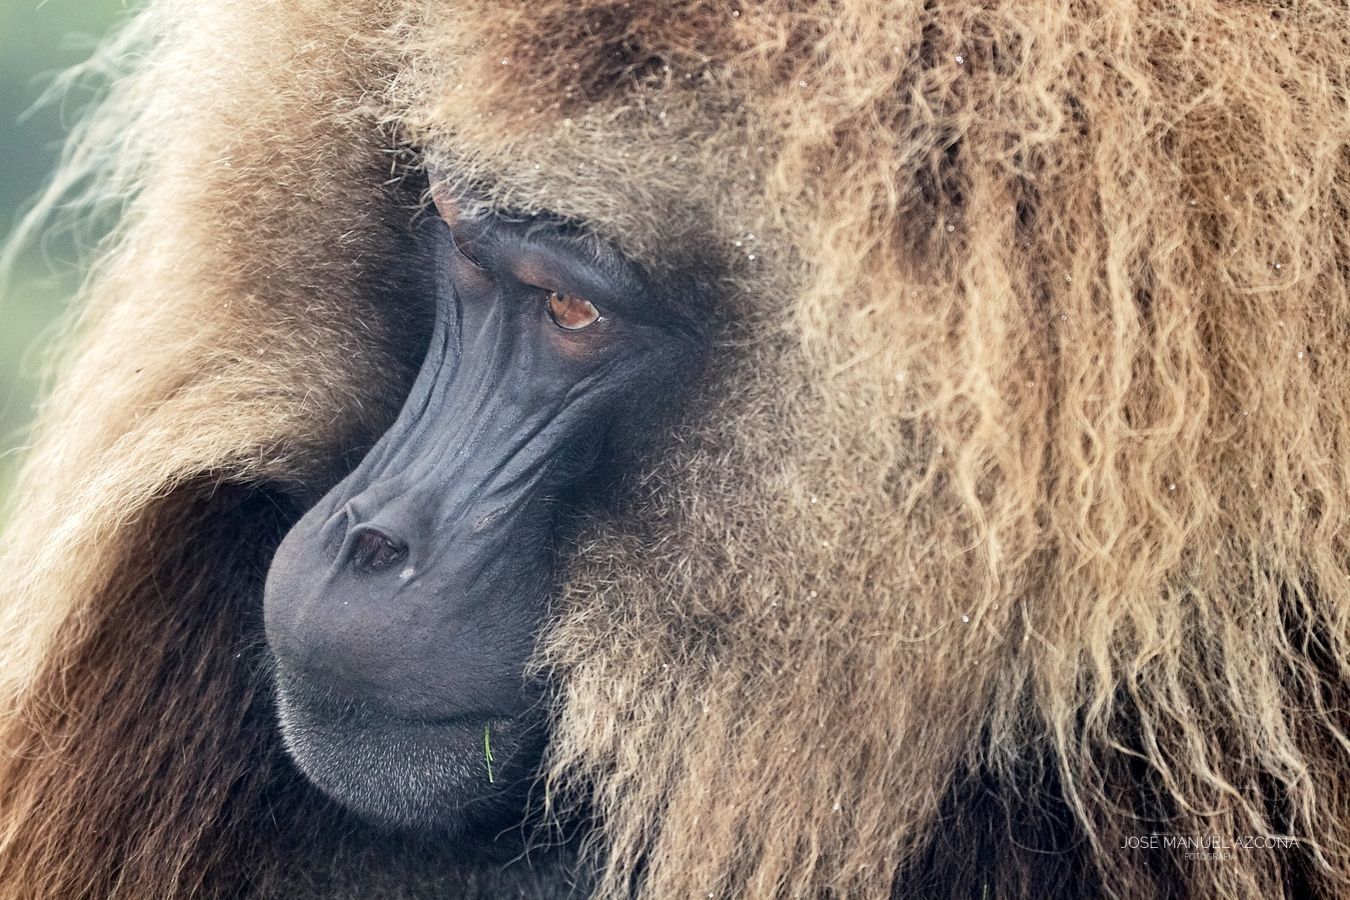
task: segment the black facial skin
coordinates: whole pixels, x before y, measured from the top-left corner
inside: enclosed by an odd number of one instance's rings
[[[435,324],[424,363],[397,421],[355,469],[294,526],[275,553],[265,590],[265,631],[276,661],[279,715],[285,745],[307,778],[342,804],[381,824],[462,834],[486,832],[518,817],[545,739],[541,686],[527,680],[523,671],[545,617],[554,581],[556,530],[572,499],[605,483],[608,443],[660,416],[701,348],[697,317],[685,298],[667,296],[616,252],[556,222],[460,217],[453,196],[442,191],[427,231],[435,280]]]

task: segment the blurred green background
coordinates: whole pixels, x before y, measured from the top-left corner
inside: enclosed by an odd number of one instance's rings
[[[43,186],[58,157],[63,136],[82,98],[73,97],[74,104],[50,103],[33,108],[58,72],[87,58],[101,36],[129,14],[124,0],[0,0],[0,240],[8,238],[19,218]],[[9,279],[0,283],[0,515],[6,505],[19,450],[24,443],[41,374],[43,338],[51,339],[53,323],[78,284],[77,253],[69,237],[54,234],[38,246],[25,249]]]

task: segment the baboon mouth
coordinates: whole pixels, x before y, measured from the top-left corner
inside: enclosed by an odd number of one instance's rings
[[[373,824],[399,829],[435,829],[454,834],[473,825],[501,822],[522,814],[523,794],[542,754],[541,728],[526,715],[479,710],[430,719],[410,719],[278,677],[276,702],[281,734],[288,754],[305,777],[324,794]]]

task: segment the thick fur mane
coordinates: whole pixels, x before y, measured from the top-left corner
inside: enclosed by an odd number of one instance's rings
[[[564,822],[580,809],[592,827],[569,877],[547,862],[500,877],[522,892],[590,877],[599,896],[1335,897],[1350,893],[1350,171],[1350,23],[1342,3],[1156,2],[561,2],[273,4],[155,0],[116,49],[148,48],[84,130],[60,185],[87,162],[127,209],[91,280],[78,341],[45,413],[8,534],[0,656],[0,898],[338,895],[503,892],[446,850],[363,833],[299,784],[275,746],[258,658],[258,588],[272,546],[301,507],[340,474],[396,411],[425,328],[399,254],[418,203],[417,153],[449,166],[501,205],[573,215],[657,271],[697,265],[719,275],[723,330],[692,412],[635,482],[626,508],[589,524],[570,552],[567,586],[537,660],[557,686],[556,735],[540,800]],[[1152,833],[1262,842],[1211,861],[1121,844]]]

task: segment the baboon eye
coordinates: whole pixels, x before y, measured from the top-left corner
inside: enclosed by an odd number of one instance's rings
[[[601,319],[601,313],[592,303],[577,296],[554,291],[549,294],[547,301],[548,311],[551,318],[560,328],[571,331],[577,331],[587,328]]]

